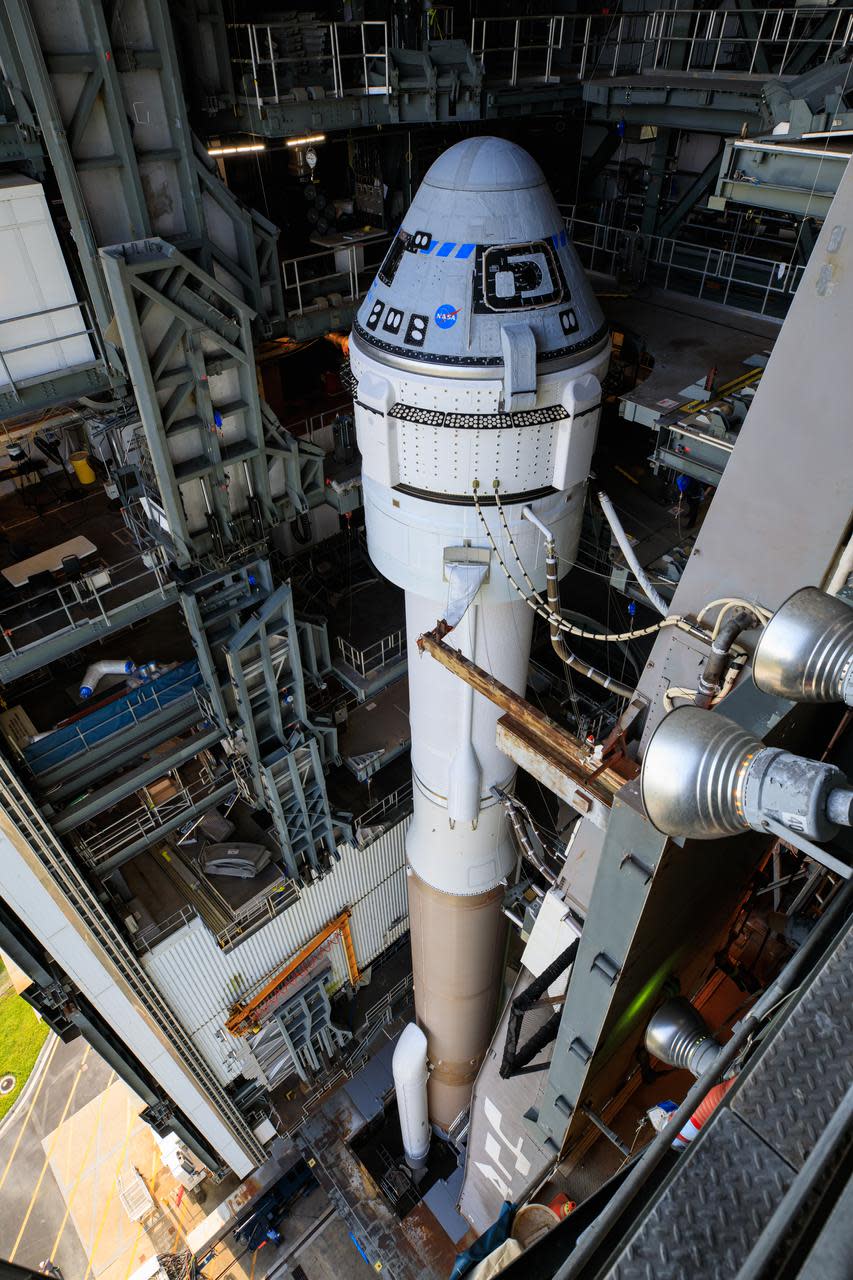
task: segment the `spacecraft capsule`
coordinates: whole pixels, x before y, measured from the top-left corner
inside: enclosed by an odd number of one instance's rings
[[[609,350],[607,327],[541,170],[524,150],[501,138],[468,139],[450,148],[430,168],[358,312],[349,342],[369,552],[376,567],[406,592],[414,810],[407,838],[408,883],[417,1019],[429,1042],[429,1119],[445,1131],[465,1108],[494,1026],[503,960],[505,922],[500,902],[517,858],[504,814],[490,789],[512,787],[516,767],[495,745],[498,709],[416,649],[417,637],[444,615],[460,620],[446,640],[521,695],[526,687],[533,617],[518,591],[528,592],[515,553],[538,591],[546,584],[543,534],[520,514],[526,504],[553,533],[564,574],[575,556]]]

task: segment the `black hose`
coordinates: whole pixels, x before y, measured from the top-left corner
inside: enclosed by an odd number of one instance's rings
[[[728,665],[731,649],[742,632],[761,625],[760,619],[750,609],[738,609],[731,614],[722,625],[711,646],[711,650],[699,679],[697,691],[694,700],[695,705],[704,708],[708,708],[721,687],[725,670]]]

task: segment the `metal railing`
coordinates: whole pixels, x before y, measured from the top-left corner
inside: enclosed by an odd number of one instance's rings
[[[294,101],[294,90],[320,81],[328,95],[339,99],[347,96],[388,95],[390,91],[390,71],[387,22],[380,20],[366,20],[357,22],[308,23],[228,23],[232,62],[238,78],[245,77],[241,97],[259,107]]]
[[[180,817],[228,784],[228,775],[215,775],[202,765],[197,776],[192,781],[184,782],[178,769],[166,769],[176,786],[175,793],[158,804],[141,802],[132,810],[105,824],[99,820],[98,829],[90,835],[83,836],[79,830],[72,833],[75,845],[90,866],[95,870],[130,846],[140,841],[152,842],[163,826],[168,824],[179,825]],[[232,772],[242,766],[236,762],[231,766],[233,786],[236,791],[239,782]]]
[[[282,878],[261,901],[251,904],[243,911],[239,912],[235,921],[215,935],[218,946],[224,951],[230,951],[254,933],[300,900],[299,888],[290,880]]]
[[[373,1042],[378,1031],[399,1017],[399,1007],[408,1002],[413,988],[413,974],[408,973],[392,987],[369,1009],[361,1026],[357,1032],[359,1042],[354,1050],[322,1076],[314,1082],[308,1094],[303,1101],[300,1114],[287,1129],[280,1127],[283,1137],[292,1137],[316,1109],[319,1104],[328,1094],[342,1085],[364,1067],[373,1054]]]
[[[473,18],[471,30],[471,51],[483,70],[515,86],[520,80],[552,81],[555,56],[563,44],[566,20],[563,15],[529,15],[512,17]]]
[[[665,237],[653,236],[570,217],[565,220],[573,242],[585,269],[616,277],[628,271],[635,280],[778,318],[786,314],[805,269],[802,264],[738,253]]]
[[[357,648],[342,637],[337,637],[338,650],[344,662],[364,678],[371,673],[400,658],[406,651],[406,629],[400,629],[361,649]]]
[[[370,828],[384,827],[385,820],[393,813],[397,819],[411,812],[413,796],[413,782],[408,780],[393,791],[360,814],[354,819],[353,826],[355,836],[360,848],[371,842]]]
[[[106,363],[100,330],[93,320],[88,301],[75,301],[0,319],[0,390],[8,386],[18,399],[18,383],[31,383],[79,368],[84,368],[99,360]],[[9,364],[9,357],[21,356],[38,348],[72,342],[80,338],[89,339],[89,353],[80,361],[54,363],[51,368],[29,372],[15,374]],[[77,312],[81,327],[66,333],[53,333],[49,336],[32,341],[20,342],[13,346],[5,345],[2,334],[3,326],[37,321],[42,332],[47,322],[46,318],[72,311]]]
[[[340,297],[341,301],[356,301],[363,298],[385,254],[390,235],[380,234],[373,239],[361,240],[282,261],[286,313],[290,316],[304,314],[310,310],[319,310],[318,299],[323,298],[325,310],[328,302],[321,286],[326,285],[329,292]]]
[[[18,656],[50,639],[75,630],[83,630],[99,620],[109,625],[110,613],[122,605],[159,594],[164,600],[177,591],[165,572],[166,558],[163,548],[153,545],[116,564],[102,564],[81,576],[77,581],[59,583],[45,591],[28,598],[22,590],[20,599],[0,610],[1,655]]]
[[[809,56],[824,61],[853,40],[853,16],[848,8],[829,14],[825,9],[792,7],[781,9],[656,10],[645,13],[496,17],[473,19],[470,49],[489,79],[515,85],[521,80],[552,81],[563,77],[581,80],[667,71],[776,75],[785,74],[796,55],[798,71],[809,61],[801,56],[808,48]]]

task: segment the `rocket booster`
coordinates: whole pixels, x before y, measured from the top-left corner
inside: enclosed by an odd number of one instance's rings
[[[491,550],[489,533],[525,591],[494,495],[529,576],[539,592],[545,588],[542,536],[521,514],[525,505],[553,532],[563,573],[576,551],[609,349],[607,327],[540,169],[524,150],[504,140],[485,137],[465,140],[446,151],[428,172],[355,319],[350,345],[369,552],[378,570],[406,592],[414,810],[407,838],[408,882],[417,1021],[427,1037],[429,1119],[445,1131],[465,1109],[493,1031],[502,973],[506,927],[500,904],[516,858],[503,811],[490,788],[511,788],[516,767],[494,744],[498,709],[416,648],[417,637],[449,613],[461,619],[446,640],[521,695],[526,687],[533,616]]]

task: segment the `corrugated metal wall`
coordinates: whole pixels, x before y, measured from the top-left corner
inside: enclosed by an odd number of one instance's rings
[[[141,958],[142,964],[220,1079],[225,1083],[242,1071],[255,1076],[254,1062],[243,1043],[223,1030],[234,1000],[249,998],[304,945],[347,906],[352,909],[351,928],[357,963],[363,969],[409,927],[404,844],[407,819],[362,850],[346,844],[340,846],[341,859],[323,880],[302,891],[301,900],[227,954],[222,952],[201,920],[196,919]],[[346,981],[347,973],[341,942],[335,941],[328,950],[335,983]]]

